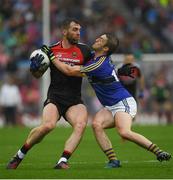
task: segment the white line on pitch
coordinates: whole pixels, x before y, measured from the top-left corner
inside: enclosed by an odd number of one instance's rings
[[[151,160],[137,161],[133,161],[123,160],[125,161],[121,161],[121,163],[126,164],[127,163],[131,163],[132,165],[132,163],[136,164],[141,163],[159,163],[159,161],[155,160]],[[92,161],[88,162],[84,161],[79,162],[81,161],[78,162],[72,161],[68,163],[73,164],[100,164],[107,163],[107,161],[103,162],[104,161],[100,162],[90,162]],[[39,164],[51,165],[54,163],[41,163]],[[33,165],[33,163],[25,163],[23,164],[28,166],[29,165]],[[4,163],[0,163],[0,166],[5,166],[8,164]]]

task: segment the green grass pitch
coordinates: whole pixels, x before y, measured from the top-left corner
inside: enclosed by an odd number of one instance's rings
[[[54,170],[53,167],[60,156],[63,150],[64,143],[72,131],[72,128],[68,128],[58,127],[53,131],[39,144],[34,147],[27,155],[17,170],[7,170],[6,165],[10,158],[15,154],[18,149],[22,145],[30,130],[29,128],[19,127],[13,128],[0,128],[0,179],[52,179],[50,178],[59,179],[110,179],[152,179],[173,178],[173,158],[168,162],[164,162],[162,163],[158,162],[153,154],[130,142],[122,142],[115,129],[107,130],[108,135],[112,141],[114,149],[115,149],[118,157],[122,163],[122,167],[115,169],[108,169],[104,168],[105,164],[107,160],[105,156],[98,146],[93,135],[92,130],[89,126],[86,130],[84,136],[79,146],[69,161],[70,165],[70,169],[66,170]],[[173,126],[134,126],[133,129],[149,138],[163,149],[173,154]]]

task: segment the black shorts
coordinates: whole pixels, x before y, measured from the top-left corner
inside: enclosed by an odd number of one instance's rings
[[[71,106],[79,104],[83,104],[83,101],[79,98],[72,100],[73,99],[68,100],[64,101],[66,100],[63,100],[60,98],[56,96],[52,97],[54,96],[51,96],[47,97],[47,98],[44,103],[44,108],[47,104],[51,103],[55,105],[56,105],[57,108],[60,116],[59,118],[59,120],[62,115],[66,121],[67,120],[65,116],[65,115],[67,111]]]

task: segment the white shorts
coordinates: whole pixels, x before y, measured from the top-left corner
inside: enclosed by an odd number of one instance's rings
[[[126,112],[131,115],[132,118],[134,118],[137,112],[137,104],[134,98],[133,97],[129,97],[129,98],[124,99],[116,104],[112,106],[105,106],[106,110],[107,109],[112,113],[113,117],[114,117],[117,112]]]

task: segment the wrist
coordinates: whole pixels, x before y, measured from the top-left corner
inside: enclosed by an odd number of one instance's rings
[[[53,62],[55,60],[55,56],[51,50],[50,51],[49,57],[48,55],[50,61]]]
[[[55,57],[51,49],[49,49],[51,48],[45,45],[44,44],[41,48],[41,49],[48,57],[51,62],[53,62],[55,58]]]

